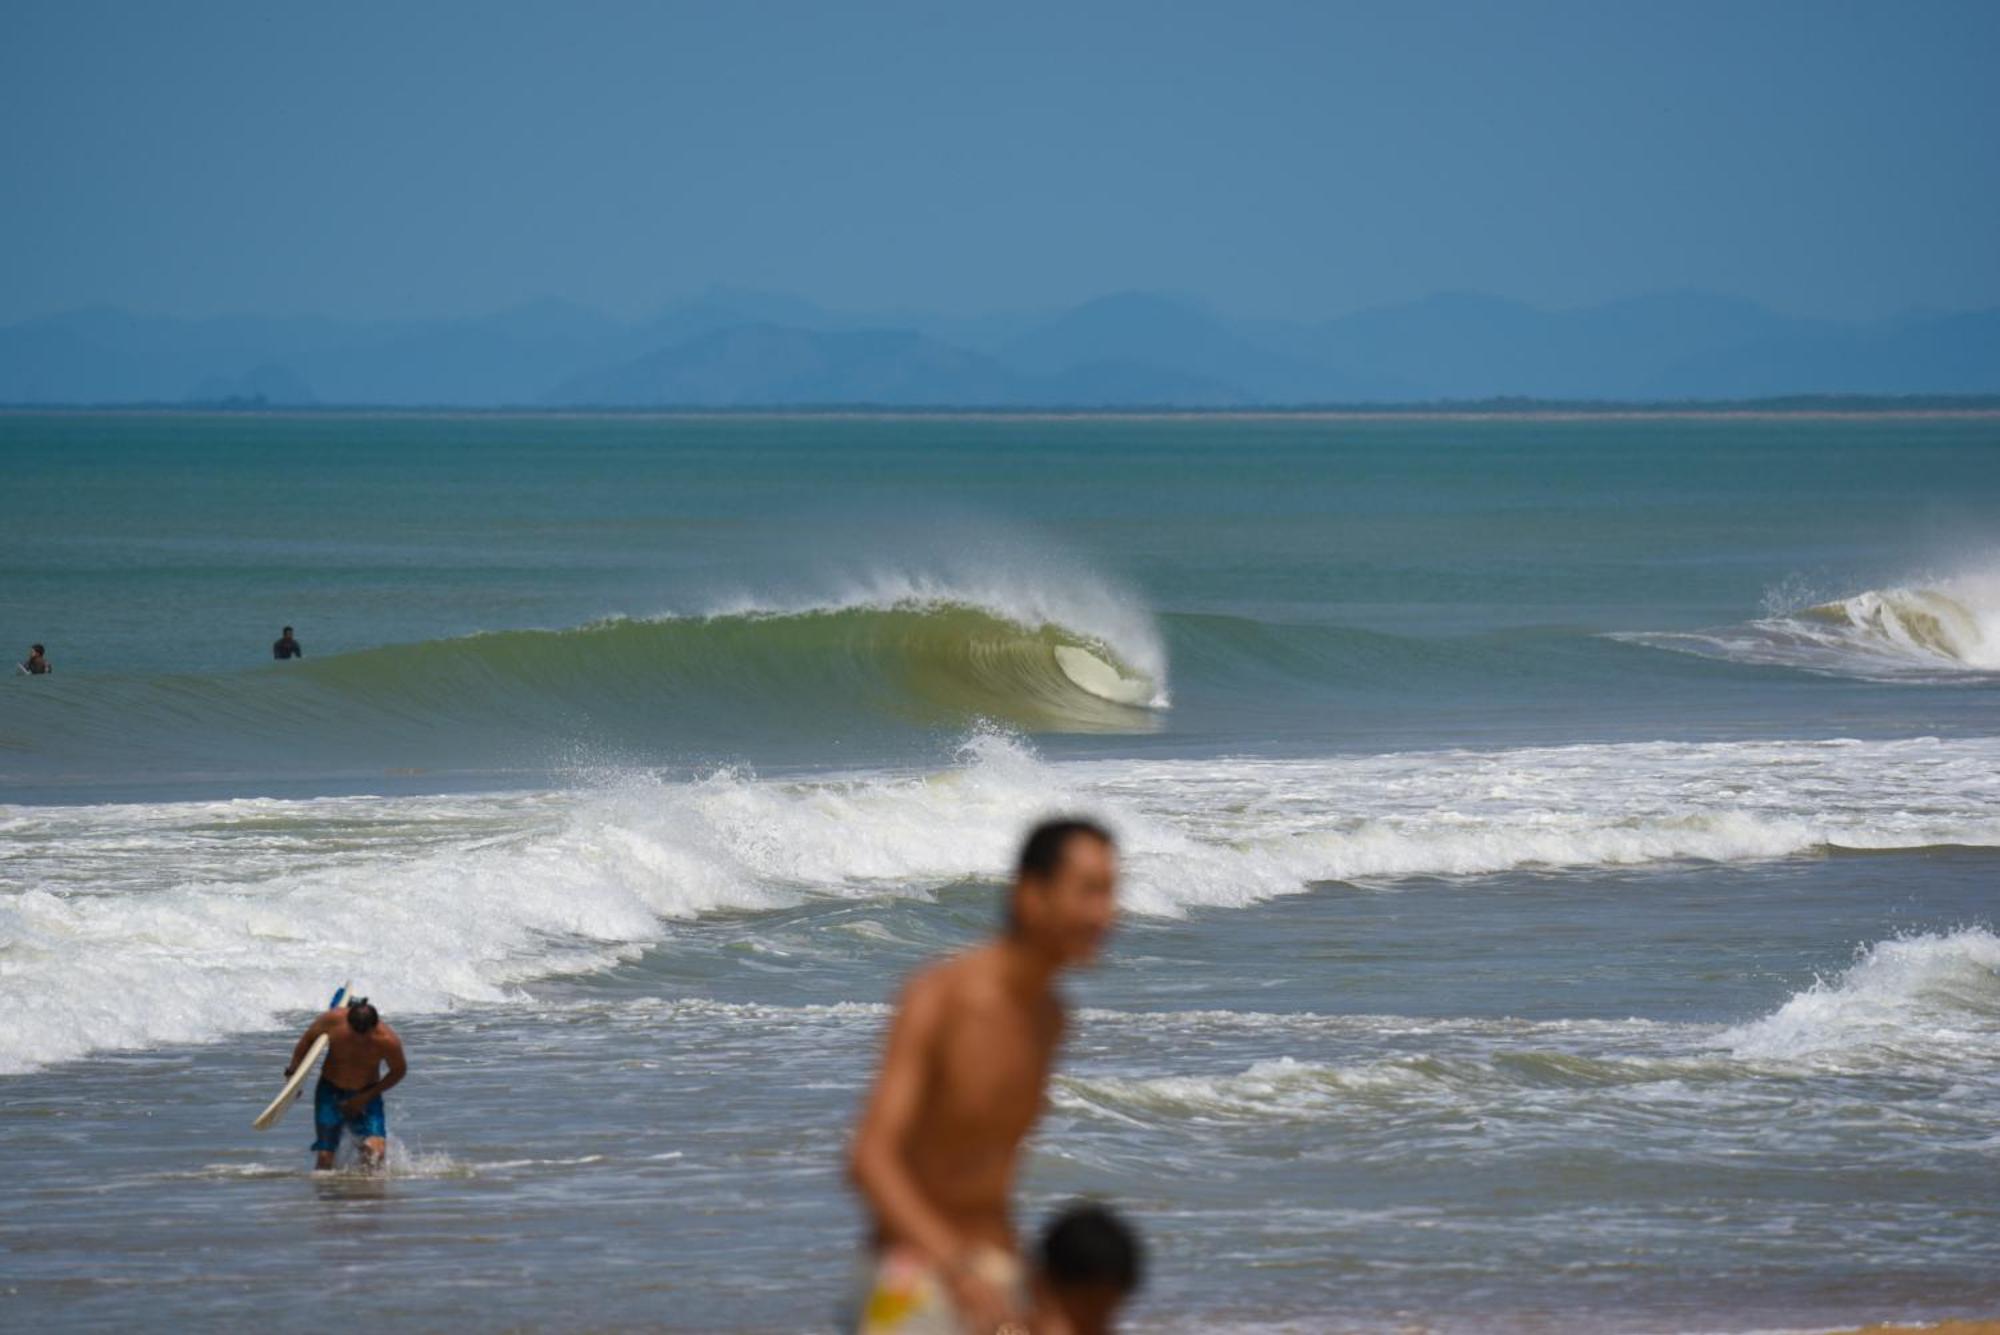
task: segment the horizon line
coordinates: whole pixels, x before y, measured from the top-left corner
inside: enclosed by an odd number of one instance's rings
[[[551,306],[568,308],[617,325],[638,326],[657,316],[713,298],[774,299],[799,303],[829,318],[889,322],[866,325],[867,330],[884,331],[908,327],[895,321],[959,321],[1058,317],[1101,302],[1134,297],[1174,304],[1226,323],[1275,324],[1325,323],[1452,298],[1475,298],[1551,315],[1572,315],[1656,298],[1695,297],[1743,303],[1784,319],[1851,327],[1917,317],[1977,314],[2000,311],[2000,299],[1950,307],[1914,301],[1863,316],[1804,313],[1725,289],[1686,284],[1637,289],[1578,303],[1547,303],[1479,288],[1452,286],[1430,288],[1408,296],[1305,315],[1239,314],[1211,297],[1167,288],[1120,287],[1048,305],[957,309],[898,306],[875,308],[830,304],[783,289],[718,284],[661,299],[633,314],[623,314],[582,299],[545,293],[453,313],[331,314],[323,310],[275,311],[269,308],[238,308],[197,314],[135,307],[104,299],[81,301],[6,320],[0,328],[15,327],[80,315],[111,314],[141,319],[191,323],[238,320],[311,321],[353,325],[442,324],[477,322]],[[797,328],[781,320],[759,319],[745,322]]]
[[[632,419],[636,420],[811,419],[1069,420],[1476,421],[1719,420],[1874,418],[1881,419],[2000,420],[2000,394],[1799,394],[1740,399],[1588,400],[1515,397],[1407,402],[1244,405],[1145,405],[1066,406],[825,404],[759,405],[514,406],[342,404],[284,405],[260,403],[0,403],[0,417],[189,417],[414,419]]]

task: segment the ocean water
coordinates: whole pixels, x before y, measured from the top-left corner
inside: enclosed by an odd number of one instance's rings
[[[1022,1185],[1025,1223],[1078,1192],[1111,1198],[1145,1230],[1154,1262],[1136,1329],[1756,1331],[2000,1312],[2000,420],[1919,418],[1403,421],[0,415],[0,648],[46,642],[56,674],[0,681],[0,1324],[23,1329],[304,1328],[825,1330],[860,1243],[838,1161],[899,978],[990,929],[1012,845],[1041,813],[1090,811],[1121,834],[1127,915],[1107,960],[1072,989],[1081,1013]],[[299,1024],[348,978],[405,1034],[413,1074],[389,1099],[399,1165],[386,1179],[308,1175],[309,1117],[252,1132]],[[284,623],[309,656],[269,660]]]

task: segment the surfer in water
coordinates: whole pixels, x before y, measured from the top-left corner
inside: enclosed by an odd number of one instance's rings
[[[1034,1303],[1012,1224],[1010,1197],[1019,1147],[1039,1116],[1066,1019],[1055,983],[1059,973],[1093,960],[1113,923],[1117,872],[1115,845],[1108,831],[1086,820],[1056,820],[1037,826],[1021,851],[1009,897],[1005,930],[991,942],[923,970],[906,985],[890,1028],[885,1054],[852,1147],[849,1171],[873,1220],[872,1250],[855,1318],[860,1335],[1026,1332]]]
[[[45,647],[41,644],[32,644],[28,658],[18,665],[20,673],[27,675],[46,675],[52,673],[52,667],[46,655]]]
[[[273,658],[280,661],[303,657],[303,649],[295,637],[292,626],[284,626],[280,637],[272,646]]]
[[[355,1135],[365,1165],[381,1167],[386,1154],[386,1120],[382,1095],[405,1077],[407,1066],[401,1039],[364,997],[320,1014],[299,1039],[285,1074],[292,1076],[318,1036],[327,1035],[329,1044],[314,1097],[316,1171],[332,1170],[343,1130]]]

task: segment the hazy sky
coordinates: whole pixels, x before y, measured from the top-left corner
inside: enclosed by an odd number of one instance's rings
[[[1752,296],[1788,312],[1850,316],[2000,302],[2000,3],[1316,3],[1006,3],[423,4],[0,1],[0,321],[96,302],[166,313],[465,314],[553,294],[629,315],[718,282],[793,292],[840,307],[974,311],[1052,306],[1127,287],[1187,292],[1240,315],[1311,316],[1447,289],[1476,289],[1559,306],[1684,285]]]

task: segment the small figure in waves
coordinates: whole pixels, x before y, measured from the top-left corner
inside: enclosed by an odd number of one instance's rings
[[[49,675],[52,671],[52,667],[46,655],[45,647],[41,644],[32,644],[29,656],[18,665],[19,672],[26,675]]]
[[[303,657],[303,649],[295,637],[292,626],[285,626],[282,630],[281,636],[272,646],[273,658],[280,661]]]

